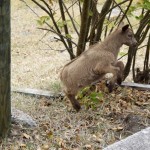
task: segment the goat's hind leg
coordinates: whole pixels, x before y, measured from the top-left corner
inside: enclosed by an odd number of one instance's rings
[[[122,83],[124,76],[123,78],[124,69],[124,65],[122,61],[118,61],[115,65],[115,66],[120,68],[120,70],[117,75],[117,82],[120,86],[121,85],[121,81]]]
[[[66,94],[70,101],[74,109],[78,112],[81,108],[80,103],[75,99],[75,95],[71,94]]]

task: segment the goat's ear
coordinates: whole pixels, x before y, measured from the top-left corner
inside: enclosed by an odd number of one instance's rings
[[[127,25],[123,26],[122,28],[122,32],[125,32],[129,27],[128,23]]]

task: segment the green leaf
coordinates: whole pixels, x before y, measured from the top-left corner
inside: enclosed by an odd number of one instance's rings
[[[47,21],[51,18],[48,16],[43,16],[39,18],[41,19],[40,20],[43,22]]]
[[[148,10],[150,10],[150,2],[148,0],[144,0],[143,7],[144,8]]]
[[[42,26],[45,22],[49,20],[51,18],[48,16],[43,16],[38,19],[40,20],[37,20],[37,23]]]
[[[63,28],[61,27],[65,27],[63,26],[67,24],[66,21],[60,21],[58,22],[57,23],[58,27]]]
[[[133,12],[138,8],[135,6],[130,6],[129,11],[128,9],[127,15],[133,16]]]
[[[38,25],[42,26],[43,24],[44,23],[40,21],[42,20],[37,20]]]
[[[139,20],[143,19],[143,15],[139,15],[141,16],[135,16],[136,19]]]
[[[99,92],[100,93],[94,92],[92,92],[89,97],[90,97],[93,102],[98,103],[100,98],[104,97],[103,96],[103,94]]]
[[[70,39],[72,38],[70,34],[66,34],[66,37]]]
[[[60,28],[64,27],[64,26],[63,22],[59,22],[57,24],[59,28],[60,26]]]
[[[102,92],[98,92],[97,95],[99,98],[103,98],[103,93]]]
[[[77,96],[77,98],[82,99],[84,97],[82,93],[80,92]]]
[[[82,93],[85,93],[89,91],[90,89],[89,85],[88,87],[86,87],[82,89]]]

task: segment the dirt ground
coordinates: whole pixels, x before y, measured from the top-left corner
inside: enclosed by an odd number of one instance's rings
[[[45,32],[38,29],[36,28],[38,27],[37,20],[39,19],[30,9],[26,7],[24,3],[20,1],[16,2],[15,0],[14,4],[12,1],[12,11],[11,15],[12,23],[11,21],[12,27],[12,86],[15,87],[27,87],[41,89],[50,89],[50,88],[53,83],[57,83],[58,78],[60,70],[61,67],[69,60],[69,56],[66,52],[62,53],[55,51],[51,50],[46,44],[48,44],[55,49],[63,49],[63,45],[54,41],[55,42],[52,41],[53,35],[49,35],[45,37],[45,39],[46,43],[40,42],[45,33]],[[34,7],[34,8],[39,14],[43,14],[43,12],[39,9]]]
[[[104,91],[102,101],[98,103],[96,108],[92,109],[90,103],[88,107],[83,103],[81,112],[77,113],[72,109],[70,104],[67,100],[55,99],[50,99],[27,96],[22,94],[12,93],[12,106],[23,111],[32,116],[38,125],[36,128],[26,128],[19,125],[12,125],[12,130],[10,136],[2,142],[0,149],[15,150],[58,150],[78,150],[86,149],[93,150],[100,149],[137,131],[150,125],[150,92],[140,92],[136,90],[119,88],[116,91],[109,95]],[[33,88],[60,92],[59,72],[64,64],[69,61],[69,56],[66,51],[62,53],[50,49],[47,45],[48,44],[52,47],[59,50],[64,48],[62,44],[53,40],[53,34],[49,35],[44,38],[44,43],[40,41],[45,33],[44,31],[37,29],[37,16],[19,0],[12,0],[11,20],[12,28],[12,83],[12,87]],[[29,2],[31,4],[38,14],[44,14],[40,9]],[[138,122],[138,126],[133,126]],[[139,55],[142,56],[142,51]],[[131,78],[127,79],[131,81]]]

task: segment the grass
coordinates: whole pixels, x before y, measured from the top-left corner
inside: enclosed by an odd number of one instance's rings
[[[38,122],[38,127],[33,129],[27,128],[17,125],[13,125],[11,134],[7,141],[4,141],[4,146],[9,150],[10,146],[19,148],[23,145],[22,149],[31,149],[36,149],[39,147],[42,149],[47,146],[50,149],[64,148],[69,150],[73,150],[75,148],[79,149],[83,149],[88,146],[95,150],[97,149],[101,149],[107,145],[119,140],[127,136],[130,129],[126,129],[126,122],[124,125],[124,119],[130,114],[142,116],[144,122],[146,122],[145,126],[148,126],[150,124],[150,120],[148,118],[150,115],[148,112],[150,107],[149,105],[148,92],[144,92],[125,88],[126,89],[119,88],[111,94],[107,94],[107,89],[100,88],[103,92],[103,101],[99,100],[99,103],[96,103],[96,106],[94,110],[90,107],[85,107],[86,103],[82,103],[82,109],[78,114],[73,110],[68,100],[61,100],[57,99],[53,100],[42,97],[41,98],[33,97],[12,93],[12,106],[16,108],[20,109],[32,116]],[[23,136],[24,133],[30,136],[29,140]],[[140,101],[143,100],[143,102]]]
[[[61,83],[58,81],[54,81],[56,82],[52,82],[50,86],[50,89],[52,89],[52,91],[56,93],[60,93],[62,89],[61,88]]]

